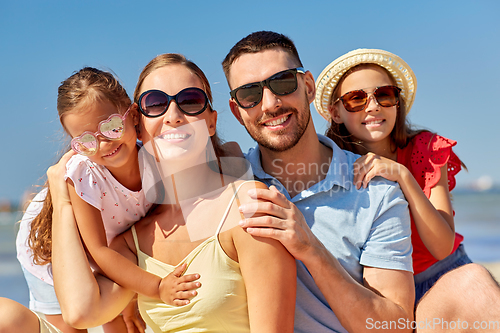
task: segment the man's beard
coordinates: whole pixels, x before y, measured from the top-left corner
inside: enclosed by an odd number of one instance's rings
[[[309,106],[307,105],[300,116],[297,108],[281,108],[275,112],[271,113],[266,113],[254,121],[253,134],[245,123],[245,127],[250,136],[261,146],[274,152],[282,152],[293,148],[299,141],[305,132],[310,121],[311,116],[310,113]],[[273,137],[266,136],[263,132],[256,130],[260,127],[263,127],[262,122],[270,119],[277,118],[282,115],[291,112],[291,115],[288,117],[295,116],[297,123],[295,131],[287,136],[282,135],[289,129],[285,129],[281,131],[275,131]]]

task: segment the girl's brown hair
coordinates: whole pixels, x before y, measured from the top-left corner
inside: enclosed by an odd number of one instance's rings
[[[405,148],[416,135],[423,132],[430,132],[429,130],[423,129],[413,129],[406,116],[407,114],[404,101],[399,96],[398,110],[394,127],[390,134],[391,142],[395,147],[391,147],[391,152],[395,152],[398,148],[401,149]],[[338,124],[331,119],[330,122],[330,126],[326,131],[325,135],[334,141],[341,149],[348,150],[361,155],[367,153],[367,149],[363,146],[362,142],[358,142],[349,132],[343,123]],[[392,75],[384,68],[375,64],[359,64],[346,72],[339,81],[332,93],[331,102],[336,101],[339,97],[339,88],[347,76],[354,71],[369,68],[375,66],[384,70],[394,85],[397,85]],[[466,165],[461,161],[460,161],[463,168],[467,170]]]
[[[125,90],[114,76],[110,73],[89,67],[85,67],[62,82],[58,89],[57,108],[61,123],[64,126],[62,119],[65,114],[69,112],[77,112],[80,107],[88,103],[92,103],[105,100],[111,102],[119,110],[126,109],[132,103]],[[47,194],[41,212],[35,217],[31,223],[28,241],[28,246],[33,250],[33,262],[38,265],[43,265],[51,262],[52,233],[52,215],[53,209],[48,181],[43,186],[48,188]]]
[[[142,85],[146,77],[156,70],[163,67],[171,65],[183,65],[192,73],[196,75],[200,79],[204,89],[203,89],[209,100],[209,106],[210,112],[213,112],[212,106],[213,100],[212,94],[209,82],[203,71],[193,62],[189,60],[181,54],[169,53],[159,55],[154,58],[145,66],[140,75],[134,93],[134,100],[137,104],[141,93]],[[215,154],[218,157],[226,156],[226,152],[222,147],[222,141],[217,134],[217,131],[211,138],[211,139]]]

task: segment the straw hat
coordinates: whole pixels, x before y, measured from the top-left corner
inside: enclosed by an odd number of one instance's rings
[[[401,91],[400,96],[404,99],[407,114],[409,112],[413,103],[417,86],[417,80],[412,70],[401,58],[396,55],[386,51],[375,49],[356,49],[336,59],[325,68],[316,80],[316,95],[314,103],[316,109],[320,115],[324,117],[329,122],[331,118],[328,109],[331,102],[332,94],[340,79],[348,70],[357,65],[367,63],[371,63],[376,64],[384,68],[391,74]]]

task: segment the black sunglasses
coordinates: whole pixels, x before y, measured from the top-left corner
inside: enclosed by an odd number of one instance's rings
[[[206,93],[200,88],[191,87],[182,90],[175,95],[171,96],[160,90],[148,90],[141,94],[138,100],[139,109],[144,116],[152,118],[162,116],[167,110],[171,101],[174,101],[182,112],[187,115],[194,116],[202,113],[207,107],[209,103]]]
[[[345,109],[349,112],[357,112],[361,111],[365,109],[368,103],[369,99],[369,94],[363,90],[355,90],[346,93],[337,99],[333,104],[334,104],[341,100],[343,104]],[[400,88],[395,86],[388,85],[386,86],[377,87],[372,94],[378,104],[383,107],[391,107],[397,105],[399,102],[399,94],[401,90]]]
[[[298,68],[290,69],[279,72],[260,82],[256,82],[243,85],[231,91],[230,94],[235,100],[240,107],[245,109],[254,107],[260,103],[262,99],[264,86],[268,87],[275,95],[284,96],[292,93],[296,91],[298,85],[297,82],[297,73],[305,74],[304,68],[300,67]]]

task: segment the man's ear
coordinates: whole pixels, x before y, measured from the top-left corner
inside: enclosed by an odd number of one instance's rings
[[[229,99],[229,104],[231,111],[236,118],[240,124],[244,126],[244,124],[241,118],[241,116],[238,104],[233,99]]]
[[[339,110],[337,106],[335,104],[333,105],[329,105],[328,110],[328,111],[330,114],[331,118],[334,122],[338,124],[342,124],[343,122],[339,114]]]
[[[306,88],[306,93],[308,98],[309,104],[313,102],[315,98],[316,90],[316,88],[314,78],[310,71],[306,71],[304,75],[304,81]]]

